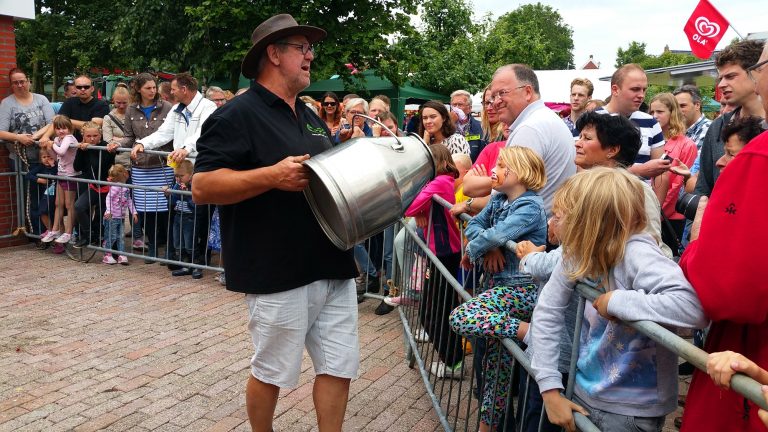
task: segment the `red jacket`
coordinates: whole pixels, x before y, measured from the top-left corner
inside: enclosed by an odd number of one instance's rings
[[[768,132],[764,132],[750,142],[727,167],[718,179],[705,212],[699,238],[690,243],[679,264],[696,291],[706,314],[713,322],[704,348],[708,352],[731,350],[740,353],[768,370],[768,243]],[[739,431],[766,431],[757,415],[758,407],[736,392],[717,388],[707,374],[697,370],[694,374],[685,405],[682,431]]]

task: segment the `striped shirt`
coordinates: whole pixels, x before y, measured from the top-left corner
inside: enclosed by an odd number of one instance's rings
[[[703,115],[701,116],[692,126],[688,128],[686,132],[686,136],[692,140],[700,151],[703,141],[712,122]]]
[[[633,122],[638,128],[641,134],[641,146],[634,163],[644,163],[650,160],[651,149],[659,148],[664,146],[665,142],[661,128],[658,122],[649,114],[639,111],[635,111],[630,115],[629,120]],[[609,113],[604,107],[600,107],[594,112],[604,114],[616,115],[619,113]]]
[[[174,182],[174,173],[172,168],[168,167],[146,168],[142,168],[134,166],[131,170],[131,180],[133,184],[140,186],[148,186],[160,188],[166,186],[171,186]],[[163,192],[159,192],[140,189],[134,189],[133,193],[135,206],[138,212],[168,212],[168,200]]]

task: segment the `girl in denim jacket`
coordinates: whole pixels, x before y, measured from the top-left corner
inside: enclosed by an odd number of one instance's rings
[[[537,288],[531,276],[518,272],[519,260],[514,251],[504,247],[508,241],[517,242],[528,240],[535,244],[545,244],[547,236],[546,217],[543,201],[535,192],[544,186],[546,179],[544,164],[541,158],[529,148],[515,146],[501,149],[496,166],[491,175],[493,189],[497,192],[483,210],[469,222],[466,231],[468,241],[461,265],[467,269],[480,258],[484,258],[486,291],[455,309],[450,316],[451,328],[464,337],[487,337],[487,351],[480,430],[485,431],[498,424],[505,409],[512,368],[512,356],[504,349],[499,349],[500,338],[522,339],[536,302]],[[498,254],[503,254],[502,263],[498,265]]]

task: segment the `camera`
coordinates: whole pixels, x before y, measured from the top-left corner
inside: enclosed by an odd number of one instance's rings
[[[702,195],[698,195],[689,193],[683,193],[679,198],[675,206],[675,210],[679,213],[683,214],[686,219],[692,220],[695,218],[699,202]]]

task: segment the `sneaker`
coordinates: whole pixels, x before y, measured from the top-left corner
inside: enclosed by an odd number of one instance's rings
[[[129,265],[127,256],[121,255],[119,257],[118,255],[117,263],[121,264],[122,265]]]
[[[419,329],[415,332],[414,337],[414,339],[418,342],[429,342],[430,339],[428,334],[427,333],[424,329]]]
[[[147,248],[145,243],[140,239],[138,239],[132,242],[132,248],[135,249],[139,249],[143,250]]]
[[[377,315],[383,315],[387,314],[391,312],[395,309],[395,307],[388,304],[383,300],[382,301],[377,307],[374,312]]]
[[[406,306],[416,304],[416,300],[404,294],[401,295],[385,297],[383,301],[388,305],[394,307],[400,306],[402,305]]]
[[[463,372],[462,368],[463,364],[462,362],[457,363],[455,366],[451,367],[447,366],[441,361],[431,363],[430,372],[438,378],[459,379],[459,380],[463,379]]]
[[[89,244],[87,239],[83,237],[84,238],[80,238],[74,243],[73,247],[78,248],[82,248]]]
[[[225,272],[222,272],[219,276],[219,278],[218,279],[220,284],[226,286],[226,283]]]
[[[367,278],[366,285],[366,292],[371,293],[379,293],[380,289],[380,280],[378,276],[370,276],[370,274]]]
[[[117,262],[111,254],[105,254],[101,263],[111,265],[118,263]]]
[[[65,252],[65,248],[63,244],[55,243],[54,244],[53,249],[53,253],[56,254],[62,254]]]
[[[49,243],[60,236],[60,232],[58,231],[52,231],[48,230],[42,235],[41,240],[41,242],[45,243]]]
[[[60,244],[64,244],[68,243],[71,239],[72,238],[71,234],[67,233],[63,233],[55,239],[55,242]]]
[[[355,278],[356,290],[357,294],[359,295],[364,294],[366,289],[365,276],[361,275],[360,275]]]

